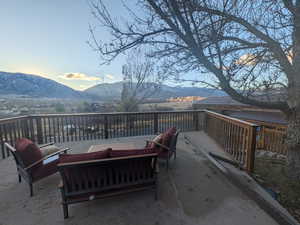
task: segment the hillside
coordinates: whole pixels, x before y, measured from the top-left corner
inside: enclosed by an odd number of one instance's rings
[[[38,97],[59,98],[88,98],[87,94],[73,89],[57,82],[49,79],[34,75],[25,74],[21,73],[15,73],[1,72],[0,70],[0,95],[23,95],[31,97],[35,97],[40,98]]]
[[[153,96],[152,95],[153,98],[162,99],[166,99],[172,97],[198,96],[204,97],[217,96],[224,96],[226,95],[223,91],[206,88],[192,87],[181,87],[179,86],[173,87],[166,85],[162,85],[161,89]],[[88,94],[99,96],[100,98],[111,99],[120,99],[122,88],[122,82],[117,82],[113,83],[107,83],[99,84],[90,88],[87,89],[83,92],[90,93]]]
[[[20,73],[0,72],[0,95],[22,95],[30,97],[39,98],[43,97],[52,98],[75,99],[81,98],[88,99],[107,101],[120,99],[122,90],[122,82],[108,83],[99,84],[87,89],[84,91],[77,91],[69,87],[50,79],[45,78],[40,76]],[[226,95],[223,91],[205,88],[193,87],[181,87],[179,86],[173,87],[166,85],[162,85],[161,88],[152,98],[163,100],[173,97],[196,96],[206,97],[215,96],[222,96]]]

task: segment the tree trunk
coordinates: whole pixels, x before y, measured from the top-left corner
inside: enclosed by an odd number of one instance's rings
[[[288,85],[288,98],[287,102],[289,106],[289,110],[290,111],[286,112],[288,123],[287,136],[286,141],[288,153],[287,158],[288,168],[288,174],[291,178],[300,179],[300,75],[300,27],[300,5],[298,0],[294,8],[296,11],[294,18],[293,42],[292,55],[292,62],[293,70],[288,77],[289,80]]]
[[[286,142],[288,152],[287,155],[287,168],[288,176],[291,178],[296,179],[300,179],[300,108],[296,110],[294,110],[287,115],[288,123]]]

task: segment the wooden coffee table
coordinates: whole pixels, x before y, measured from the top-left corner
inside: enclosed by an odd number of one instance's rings
[[[125,143],[116,143],[104,144],[94,145],[90,146],[88,152],[94,152],[106,150],[108,148],[112,148],[114,150],[123,150],[138,149],[142,148],[145,146],[141,146],[136,143],[132,142],[129,142]]]

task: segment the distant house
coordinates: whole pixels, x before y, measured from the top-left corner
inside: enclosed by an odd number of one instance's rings
[[[193,103],[193,109],[205,109],[221,113],[225,115],[252,122],[262,125],[272,126],[273,125],[277,126],[278,125],[284,125],[287,123],[285,119],[284,114],[278,110],[265,109],[241,103],[234,100],[228,96],[221,97],[210,97]]]
[[[167,102],[193,102],[205,99],[205,97],[195,96],[187,96],[183,97],[174,97],[167,99]]]

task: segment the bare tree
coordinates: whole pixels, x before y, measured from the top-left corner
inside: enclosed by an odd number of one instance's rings
[[[122,67],[123,81],[123,87],[121,95],[120,111],[127,112],[138,111],[138,105],[142,103],[147,99],[158,93],[160,89],[163,78],[160,73],[156,71],[153,63],[150,59],[145,59],[141,53],[136,50],[129,55],[127,59],[127,63]]]
[[[101,0],[92,3],[93,13],[99,22],[107,28],[112,37],[110,42],[104,43],[97,39],[93,29],[91,29],[93,47],[100,52],[103,62],[109,62],[122,53],[132,48],[140,47],[152,49],[148,56],[165,61],[164,66],[172,70],[174,74],[183,74],[191,71],[199,73],[197,82],[221,88],[234,99],[243,103],[265,108],[281,110],[286,116],[288,123],[286,143],[288,147],[288,163],[290,175],[300,179],[300,0],[258,0],[254,1],[246,0],[138,0],[139,9],[138,15],[125,5],[132,18],[122,24],[118,23],[110,17],[112,16]],[[180,76],[183,80],[187,78]]]

